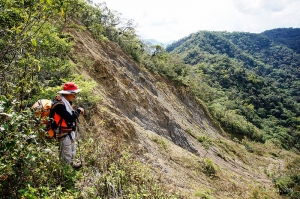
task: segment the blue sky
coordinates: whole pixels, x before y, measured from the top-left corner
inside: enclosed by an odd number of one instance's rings
[[[199,30],[220,31],[237,31],[259,33],[270,29],[277,28],[292,27],[296,28],[300,27],[300,0],[105,0],[109,9],[120,12],[123,18],[129,19],[133,19],[137,26],[137,32],[142,39],[155,39],[161,42],[167,42],[171,40],[177,40]],[[94,0],[95,3],[105,2],[103,0]]]

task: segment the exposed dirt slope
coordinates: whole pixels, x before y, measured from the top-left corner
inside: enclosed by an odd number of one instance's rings
[[[265,175],[283,169],[283,161],[274,157],[262,154],[249,153],[244,146],[227,138],[226,135],[222,135],[219,129],[205,113],[203,108],[192,96],[187,88],[174,86],[171,82],[159,76],[154,76],[138,65],[120,49],[118,45],[108,42],[99,43],[88,31],[71,29],[67,30],[73,37],[76,43],[73,60],[77,65],[78,71],[84,75],[92,78],[98,83],[98,87],[94,92],[102,94],[102,99],[94,110],[89,110],[88,114],[93,115],[88,121],[88,130],[98,133],[101,138],[114,134],[120,135],[129,143],[135,146],[136,151],[141,161],[151,164],[154,171],[161,176],[161,180],[169,184],[184,197],[189,198],[197,198],[201,193],[213,196],[217,198],[248,198],[265,195],[269,198],[280,198],[273,186],[272,180]],[[203,138],[202,142],[197,141],[197,137]]]

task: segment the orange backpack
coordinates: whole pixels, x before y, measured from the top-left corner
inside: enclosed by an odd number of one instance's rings
[[[40,99],[30,108],[35,111],[36,115],[36,117],[40,119],[41,121],[40,125],[45,125],[44,131],[45,130],[48,134],[49,138],[51,138],[56,137],[55,132],[52,127],[53,119],[50,113],[51,113],[51,109],[52,109],[58,104],[63,102],[57,100],[56,99],[54,104],[52,101],[53,100],[45,99]],[[43,132],[40,132],[40,137],[44,138],[45,137]]]

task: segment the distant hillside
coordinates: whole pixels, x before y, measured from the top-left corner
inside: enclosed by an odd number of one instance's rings
[[[277,139],[282,141],[284,146],[288,148],[292,146],[300,147],[298,143],[300,140],[299,132],[300,122],[298,119],[300,115],[300,100],[299,96],[300,92],[300,56],[298,52],[299,44],[300,29],[275,29],[258,34],[239,32],[222,32],[200,31],[182,39],[174,43],[166,48],[167,51],[180,56],[185,62],[191,66],[193,73],[202,74],[201,80],[207,83],[210,87],[220,93],[214,99],[202,98],[210,104],[210,109],[216,114],[218,103],[226,110],[235,112],[235,114],[240,115],[244,117],[255,126],[260,129],[260,139],[264,140],[269,139]],[[223,124],[227,130],[239,134],[250,135],[250,137],[258,137],[247,131],[245,132],[235,129],[233,125]],[[221,123],[224,123],[222,117],[215,115]]]
[[[293,50],[299,54],[300,54],[300,28],[277,28],[279,29],[268,30],[262,33],[262,35],[266,35],[269,38],[278,43],[285,45]]]
[[[164,43],[158,41],[154,39],[146,39],[144,40],[146,44],[155,45],[159,45]]]
[[[172,40],[170,41],[165,43],[157,41],[158,40],[152,39],[147,39],[143,41],[146,42],[144,43],[151,45],[163,45],[161,46],[166,47],[174,42],[176,40]]]

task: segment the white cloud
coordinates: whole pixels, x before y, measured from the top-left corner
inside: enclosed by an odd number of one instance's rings
[[[282,11],[291,6],[295,3],[299,1],[295,0],[278,0],[274,1],[266,0],[250,0],[252,1],[246,0],[233,0],[233,5],[241,12],[247,14],[253,14],[251,15],[261,14],[265,12],[278,12]]]
[[[111,9],[122,13],[122,16],[128,19],[133,19],[138,25],[137,32],[145,39],[151,38],[163,42],[167,42],[171,40],[177,40],[199,30],[224,31],[236,31],[253,32],[257,33],[269,29],[283,27],[300,27],[300,0],[250,0],[184,0],[146,0],[106,0],[107,6]],[[94,2],[102,2],[102,0],[94,0]]]

